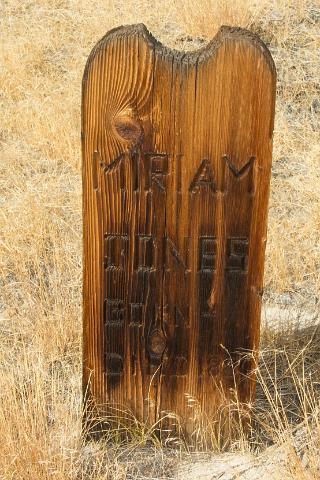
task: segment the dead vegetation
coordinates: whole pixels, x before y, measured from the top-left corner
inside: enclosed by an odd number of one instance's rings
[[[1,244],[0,257],[1,279],[0,352],[0,429],[1,435],[0,478],[30,480],[53,478],[58,480],[81,479],[169,478],[174,476],[175,465],[191,454],[180,439],[175,439],[175,450],[163,449],[153,432],[147,432],[140,426],[132,432],[131,444],[110,448],[104,443],[81,443],[81,244],[80,93],[83,68],[91,48],[106,31],[116,25],[143,21],[166,45],[189,50],[204,44],[216,31],[220,24],[235,24],[253,29],[268,44],[276,62],[278,73],[278,88],[266,271],[265,303],[273,305],[287,299],[287,305],[317,308],[319,293],[320,207],[319,152],[318,134],[320,106],[318,76],[319,29],[320,9],[315,0],[256,2],[252,0],[233,2],[205,0],[196,7],[192,1],[141,0],[136,2],[111,1],[51,0],[21,2],[3,0],[1,26],[2,33],[0,163]],[[259,384],[251,441],[238,435],[230,439],[233,450],[262,450],[271,443],[284,440],[292,444],[291,430],[302,423],[309,434],[308,467],[299,455],[291,457],[287,478],[305,479],[318,478],[317,461],[319,446],[312,433],[319,427],[319,335],[316,329],[289,332],[287,328],[283,333],[265,332],[258,376]]]

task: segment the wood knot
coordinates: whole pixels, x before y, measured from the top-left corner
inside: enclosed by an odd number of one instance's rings
[[[157,331],[155,331],[150,335],[149,342],[149,349],[151,354],[157,356],[157,357],[161,357],[164,352],[166,348],[166,340],[161,332]]]
[[[141,143],[143,138],[143,128],[141,123],[139,119],[135,118],[128,114],[124,113],[114,118],[114,127],[116,132],[119,137],[131,146],[134,146]]]

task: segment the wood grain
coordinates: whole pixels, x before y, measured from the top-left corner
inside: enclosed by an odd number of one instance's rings
[[[223,27],[212,41],[203,49],[187,54],[166,48],[153,38],[144,25],[135,25],[111,30],[95,47],[88,60],[83,80],[82,117],[84,260],[83,307],[84,329],[84,365],[83,384],[86,397],[96,404],[129,409],[139,419],[153,425],[167,411],[178,414],[186,431],[192,431],[185,394],[195,397],[208,417],[213,417],[222,400],[220,390],[228,397],[235,378],[240,401],[248,402],[254,394],[255,380],[251,372],[255,359],[244,360],[240,352],[257,351],[258,345],[271,163],[276,77],[273,61],[265,45],[255,36],[245,30]],[[234,375],[227,363],[228,358],[237,363]]]

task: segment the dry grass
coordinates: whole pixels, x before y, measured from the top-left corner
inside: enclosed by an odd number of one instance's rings
[[[318,76],[319,39],[317,32],[320,10],[315,0],[242,1],[234,2],[203,0],[197,7],[190,1],[141,0],[134,2],[115,1],[53,0],[23,1],[3,0],[1,26],[2,31],[0,84],[1,128],[0,198],[1,210],[0,264],[1,272],[0,369],[0,429],[1,435],[0,478],[29,480],[56,479],[115,479],[169,476],[176,453],[166,457],[155,441],[148,451],[148,460],[134,448],[154,439],[152,433],[137,429],[132,443],[124,450],[115,448],[111,451],[101,444],[81,445],[81,203],[80,148],[80,91],[83,68],[91,48],[106,31],[116,25],[143,21],[164,43],[179,48],[190,49],[208,40],[221,24],[235,24],[251,28],[267,42],[274,56],[278,71],[278,91],[274,146],[274,160],[270,208],[265,300],[270,302],[280,301],[287,293],[294,304],[314,304],[319,298],[320,198],[318,130],[320,106]],[[273,339],[267,338],[268,364],[261,363],[261,403],[269,421],[261,428],[260,444],[283,436],[290,422],[296,423],[298,418],[309,424],[310,412],[317,412],[319,369],[315,357],[320,353],[313,342],[301,351],[301,345],[290,341],[283,354],[283,337],[277,336],[281,352],[280,370],[289,361],[285,375],[292,391],[296,412],[294,419],[282,405],[285,398],[278,382],[279,348]],[[297,458],[298,478],[308,478]],[[313,366],[305,377],[308,356]]]

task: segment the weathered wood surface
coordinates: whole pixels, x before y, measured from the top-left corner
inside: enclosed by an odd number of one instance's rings
[[[82,123],[84,246],[84,389],[97,404],[109,404],[129,408],[137,418],[153,424],[164,411],[176,412],[185,421],[189,416],[185,393],[196,397],[209,418],[216,410],[219,402],[218,383],[227,395],[234,378],[225,361],[228,356],[235,361],[240,360],[239,351],[256,350],[258,346],[273,132],[275,89],[275,68],[268,50],[258,38],[244,30],[224,27],[205,48],[188,54],[167,49],[154,39],[142,24],[112,30],[98,43],[89,57],[83,79]],[[248,374],[255,362],[240,361],[235,373],[240,400],[248,401],[254,392],[255,378]]]

